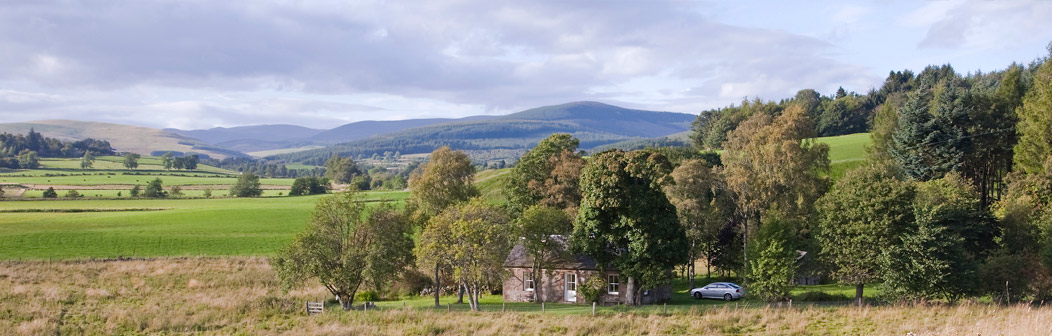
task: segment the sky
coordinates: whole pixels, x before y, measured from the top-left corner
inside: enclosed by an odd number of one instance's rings
[[[862,93],[880,86],[889,71],[908,69],[916,72],[931,64],[951,64],[960,73],[1000,70],[1014,62],[1025,64],[1049,55],[1047,47],[1052,40],[1052,1],[731,1],[651,0],[506,1],[498,0],[403,1],[263,0],[241,1],[188,0],[84,1],[58,0],[7,0],[0,2],[0,122],[64,119],[121,123],[163,128],[195,129],[265,124],[289,124],[325,129],[356,121],[506,114],[540,106],[579,101],[598,101],[631,108],[691,113],[738,103],[745,97],[775,100],[791,97],[800,89],[813,88],[828,96],[839,87]]]

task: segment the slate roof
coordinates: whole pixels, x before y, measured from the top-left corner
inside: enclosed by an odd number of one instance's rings
[[[569,258],[556,262],[552,265],[554,269],[571,270],[598,270],[596,262],[593,258],[585,255],[574,254]],[[512,249],[504,263],[504,268],[513,267],[522,267],[527,268],[532,267],[533,258],[526,251],[524,247],[521,243],[517,243]],[[553,236],[552,238],[565,246],[567,244],[564,236]]]

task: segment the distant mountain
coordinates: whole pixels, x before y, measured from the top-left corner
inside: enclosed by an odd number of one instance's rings
[[[496,118],[492,116],[475,116],[460,119],[444,118],[415,119],[391,121],[363,121],[350,123],[328,130],[315,129],[292,125],[269,125],[245,126],[226,128],[220,127],[202,130],[192,130],[164,129],[167,131],[186,136],[195,138],[212,145],[244,152],[254,152],[290,148],[330,145],[368,138],[375,135],[389,133],[422,126],[459,121],[478,120]]]
[[[91,138],[109,141],[111,145],[118,151],[139,153],[145,155],[157,155],[161,153],[170,151],[182,153],[193,153],[206,155],[213,158],[220,158],[246,156],[245,154],[235,151],[207,144],[199,140],[174,133],[146,127],[108,123],[61,120],[47,120],[21,123],[8,123],[0,124],[0,132],[24,134],[33,129],[45,136],[66,140],[76,140]]]
[[[375,135],[385,134],[418,127],[460,121],[484,120],[496,118],[496,116],[473,116],[458,119],[448,118],[433,118],[387,121],[363,121],[350,123],[315,135],[310,138],[313,144],[330,144],[343,143],[355,140],[365,139]]]
[[[534,146],[542,139],[553,133],[569,133],[581,140],[581,149],[588,149],[603,145],[627,140],[659,137],[686,131],[696,116],[692,114],[629,109],[596,102],[578,102],[559,105],[540,107],[512,114],[488,119],[452,122],[413,128],[313,150],[273,156],[272,158],[299,162],[327,157],[334,153],[353,156],[369,156],[389,151],[404,154],[426,153],[445,145],[456,149],[468,151],[474,158],[483,160],[508,159],[515,160],[525,150]]]
[[[212,145],[246,152],[282,148],[297,147],[297,144],[304,143],[310,144],[308,138],[326,131],[299,126],[278,124],[274,125],[241,126],[228,128],[219,127],[203,130],[192,130],[164,129],[170,132],[198,139]]]
[[[216,144],[238,140],[245,140],[249,139],[260,140],[282,141],[286,140],[308,138],[323,132],[324,130],[315,129],[293,125],[277,124],[279,125],[263,125],[231,127],[230,128],[218,127],[205,130],[193,130],[165,129],[163,130],[194,138],[210,144]]]

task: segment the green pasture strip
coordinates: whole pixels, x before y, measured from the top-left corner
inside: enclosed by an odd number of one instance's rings
[[[322,166],[309,165],[298,163],[292,163],[290,164],[285,164],[286,168],[291,170],[308,169],[321,168]]]
[[[506,186],[512,168],[506,168],[494,170],[484,170],[476,174],[474,179],[476,188],[479,190],[481,197],[491,204],[503,204],[508,202],[507,198],[503,190]]]
[[[35,212],[3,213],[0,218],[0,259],[8,260],[37,259],[77,259],[131,257],[186,256],[272,255],[301,231],[309,220],[315,203],[322,195],[294,197],[194,199],[158,199],[11,201],[0,202],[0,211],[30,209],[59,211],[63,209],[97,209],[93,212]],[[376,200],[403,197],[396,192],[367,193],[363,195],[370,207],[385,203]],[[167,209],[162,211],[104,211],[136,208]]]
[[[199,171],[197,170],[193,171],[175,170],[170,171],[160,170],[145,170],[141,169],[133,170],[120,170],[70,169],[48,168],[42,168],[40,169],[29,169],[7,170],[0,173],[0,177],[47,177],[70,176],[90,176],[119,175],[142,176],[146,175],[161,176],[177,176],[200,177],[236,177],[236,175],[221,173]]]
[[[42,168],[67,169],[81,169],[81,158],[43,158],[39,160]],[[92,167],[87,170],[125,170],[123,163],[123,157],[115,156],[99,156],[94,160]],[[138,166],[136,170],[163,170],[163,164],[161,158],[153,157],[143,157],[138,160]],[[203,164],[199,164],[196,171],[198,171],[227,174],[236,174],[236,172]]]
[[[59,185],[125,185],[144,184],[156,178],[161,178],[165,186],[182,185],[233,185],[237,181],[236,177],[221,177],[207,173],[196,176],[174,175],[92,175],[70,176],[10,176],[10,174],[0,175],[0,183],[23,184]],[[291,186],[294,180],[290,178],[260,178],[261,184],[266,185]]]
[[[113,212],[136,211],[156,211],[169,210],[164,208],[136,208],[114,209],[102,209],[88,208],[76,209],[71,208],[67,209],[8,209],[0,210],[0,213],[69,213],[92,212]]]
[[[83,189],[75,189],[81,194],[84,199],[96,198],[113,199],[126,199],[131,198],[130,192],[130,188],[114,190],[112,189],[103,190]],[[183,189],[181,198],[204,198],[204,190],[197,190]],[[221,198],[229,195],[229,190],[230,186],[223,186],[212,189],[212,198]],[[24,192],[21,198],[25,199],[42,198],[44,190],[28,190]],[[288,195],[288,190],[263,190],[263,197],[276,197]],[[63,197],[68,190],[56,190],[59,197]],[[170,190],[169,186],[164,190]],[[14,201],[18,198],[10,198]]]

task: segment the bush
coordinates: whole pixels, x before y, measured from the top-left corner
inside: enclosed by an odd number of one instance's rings
[[[262,190],[260,186],[259,177],[251,172],[244,173],[238,177],[236,184],[230,189],[230,196],[237,197],[260,197],[262,194]]]
[[[57,192],[55,191],[53,187],[49,187],[48,189],[44,191],[43,196],[45,198],[57,198],[58,196]]]
[[[586,302],[599,302],[605,292],[606,282],[601,274],[596,274],[591,276],[578,286],[578,290]]]
[[[808,302],[819,302],[842,301],[849,301],[853,299],[845,295],[839,294],[832,294],[820,291],[808,291],[803,293],[793,296],[793,301]]]
[[[380,296],[376,291],[370,290],[366,290],[358,293],[356,296],[359,301],[371,302],[380,301]]]
[[[78,192],[75,190],[70,190],[63,196],[66,198],[80,198],[82,195]]]

